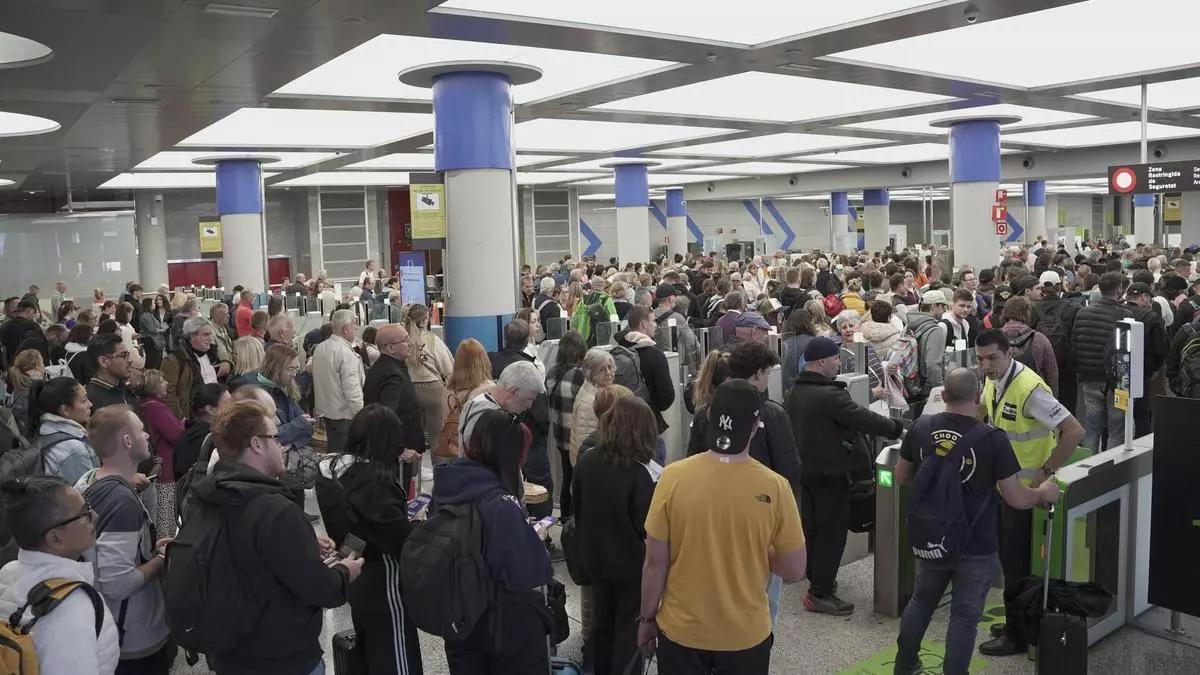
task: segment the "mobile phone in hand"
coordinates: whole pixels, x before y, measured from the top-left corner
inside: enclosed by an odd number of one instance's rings
[[[352,557],[361,557],[365,548],[366,542],[360,538],[352,534],[347,534],[340,548],[326,556],[323,560],[326,566],[331,566],[344,559]]]

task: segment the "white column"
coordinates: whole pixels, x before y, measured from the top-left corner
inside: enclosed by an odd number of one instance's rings
[[[642,262],[650,259],[649,215],[647,207],[641,206],[624,206],[616,208],[617,238],[617,256],[622,266],[627,262]]]
[[[138,281],[149,292],[168,282],[168,272],[165,227],[165,211],[162,195],[148,192],[135,192],[135,232],[138,250]]]
[[[1133,238],[1135,244],[1152,244],[1154,240],[1155,217],[1154,206],[1154,196],[1150,194],[1138,194],[1133,196]]]
[[[668,241],[667,245],[668,257],[673,261],[675,255],[682,255],[686,256],[688,237],[686,205],[683,188],[670,188],[666,190],[665,203],[665,213],[666,217]]]
[[[887,247],[889,240],[890,212],[890,197],[887,189],[867,189],[863,191],[864,215],[864,245],[867,251],[881,251]]]
[[[1185,248],[1194,244],[1200,244],[1200,193],[1189,192],[1182,195],[1181,204],[1182,213],[1181,232],[1181,246]]]

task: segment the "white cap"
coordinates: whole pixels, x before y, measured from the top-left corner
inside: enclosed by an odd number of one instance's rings
[[[1044,285],[1049,284],[1058,285],[1062,283],[1060,275],[1056,272],[1048,270],[1042,273],[1039,278],[1039,285]]]

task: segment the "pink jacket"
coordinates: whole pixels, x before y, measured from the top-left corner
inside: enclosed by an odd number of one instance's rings
[[[1025,348],[1032,350],[1037,372],[1051,389],[1057,398],[1059,377],[1057,361],[1054,353],[1052,344],[1046,336],[1040,333],[1035,333]],[[1002,331],[1011,341],[1032,331],[1030,327],[1023,323],[1011,319],[1004,324]]]
[[[160,478],[161,482],[174,482],[175,478],[173,463],[173,447],[180,439],[184,430],[183,422],[177,418],[166,403],[157,397],[143,397],[140,402],[140,414],[146,425],[149,434],[158,454],[162,459]]]

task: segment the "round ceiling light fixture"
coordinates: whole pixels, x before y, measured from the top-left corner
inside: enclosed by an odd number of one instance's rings
[[[0,138],[33,135],[56,131],[61,128],[60,124],[50,119],[18,113],[0,112]]]
[[[0,188],[13,186],[17,183],[11,179],[0,178]]]
[[[49,60],[53,55],[53,50],[47,46],[39,42],[9,33],[0,32],[0,68],[16,68],[39,64]]]

